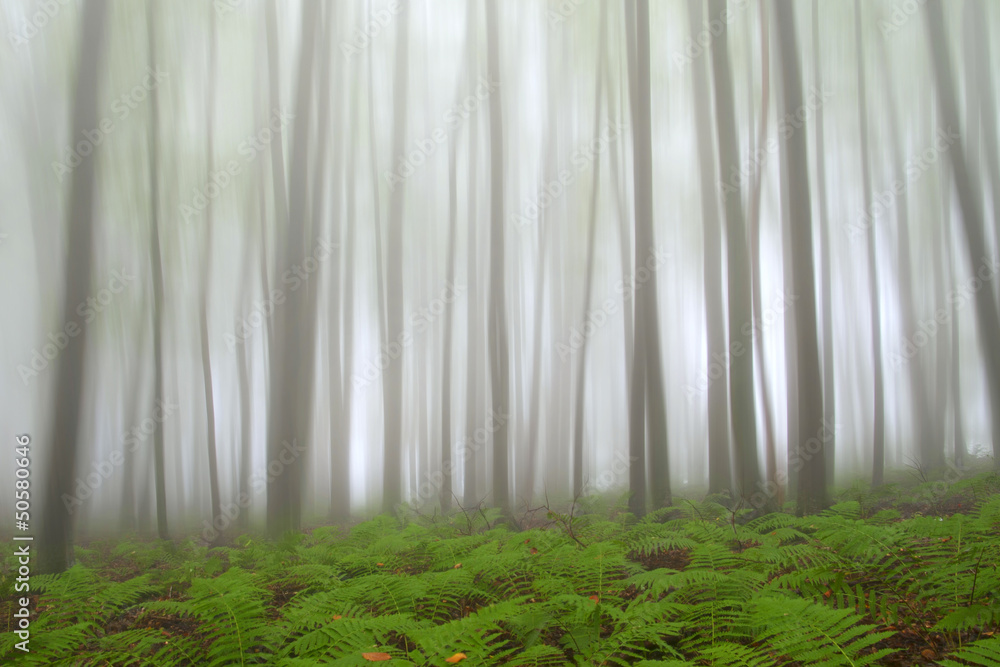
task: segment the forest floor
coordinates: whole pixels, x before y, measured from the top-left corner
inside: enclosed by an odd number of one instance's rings
[[[859,484],[837,496],[838,503],[819,516],[798,517],[786,511],[758,516],[714,502],[681,501],[636,521],[620,501],[593,499],[571,513],[546,512],[508,522],[496,510],[481,508],[448,516],[383,516],[347,527],[323,526],[273,542],[244,534],[227,546],[135,539],[78,544],[76,565],[62,575],[31,577],[30,654],[14,649],[15,570],[9,552],[0,580],[0,660],[5,664],[86,665],[364,665],[373,662],[402,665],[741,665],[759,667],[774,665],[1000,665],[1000,475],[988,472],[949,483],[893,484],[874,492]]]

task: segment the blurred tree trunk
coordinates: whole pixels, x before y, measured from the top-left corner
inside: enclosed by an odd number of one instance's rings
[[[637,517],[645,516],[647,503],[646,464],[647,458],[646,435],[646,379],[647,367],[645,318],[654,314],[646,312],[645,303],[637,303],[634,313],[633,359],[629,393],[629,455],[631,464],[629,468],[629,511]],[[648,243],[643,225],[649,213],[645,200],[640,201],[640,191],[644,197],[650,194],[640,188],[640,172],[648,166],[640,161],[640,143],[649,139],[648,134],[640,135],[643,130],[638,123],[642,113],[638,110],[639,103],[638,46],[637,6],[641,3],[645,10],[644,17],[648,17],[648,2],[638,0],[634,3],[625,2],[626,22],[626,47],[629,53],[629,75],[630,107],[634,132],[633,140],[634,170],[634,258],[636,269],[641,264],[640,254],[643,242]],[[648,21],[646,35],[648,39]]]
[[[706,369],[710,369],[716,361],[713,355],[726,348],[726,329],[722,280],[722,251],[714,171],[714,145],[710,121],[712,114],[707,72],[703,60],[698,59],[691,63],[694,108],[699,166],[704,254],[703,271],[707,349]],[[709,494],[720,493],[730,488],[733,482],[730,461],[730,433],[727,382],[723,377],[713,381],[709,376],[707,380],[708,432],[708,471]],[[702,29],[703,13],[701,0],[688,0],[689,24],[693,40]]]
[[[875,224],[870,224],[868,228],[867,259],[869,279],[871,286],[870,313],[872,332],[873,376],[873,459],[872,482],[873,487],[881,486],[884,478],[885,422],[884,405],[885,397],[882,353],[880,292],[877,259],[877,233]],[[872,211],[872,181],[869,162],[868,121],[867,115],[864,44],[861,17],[861,6],[859,0],[855,0],[854,15],[857,52],[858,117],[859,121],[863,209],[866,213]]]
[[[494,421],[492,471],[494,504],[508,515],[510,511],[508,462],[509,387],[508,335],[506,318],[504,206],[504,148],[501,98],[499,92],[493,91],[489,101],[490,137],[490,259],[489,332],[488,336],[491,376],[492,421]],[[490,81],[500,81],[497,0],[486,0],[487,51],[488,75]]]
[[[454,306],[445,309],[442,355],[441,428],[441,459],[442,481],[439,500],[442,513],[450,512],[453,492],[452,477],[452,394],[452,350]],[[449,218],[446,283],[449,290],[454,288],[456,270],[457,204],[457,184],[456,147],[458,138],[455,132],[449,138],[448,166],[449,170]]]
[[[343,360],[340,377],[331,376],[331,382],[341,382],[341,423],[335,433],[339,434],[333,451],[339,463],[331,478],[333,514],[331,518],[335,520],[348,520],[351,514],[351,464],[353,373],[354,306],[355,292],[354,283],[356,255],[360,250],[356,247],[357,210],[355,188],[349,183],[346,194],[346,217],[344,223],[346,235],[342,256],[346,259],[344,272],[343,331]],[[355,97],[351,102],[349,152],[348,165],[355,165],[358,152],[357,143],[358,132],[352,130],[359,126],[358,115],[359,100]],[[354,68],[352,90],[360,90],[360,68]],[[340,271],[334,268],[334,276]],[[333,35],[332,26],[329,34]]]
[[[763,322],[764,310],[762,297],[760,212],[762,195],[762,181],[763,159],[758,159],[766,144],[770,91],[769,40],[765,5],[761,2],[759,9],[761,52],[761,111],[757,133],[756,149],[749,152],[753,173],[753,182],[750,193],[749,216],[750,262],[753,323]],[[765,490],[774,485],[773,494],[767,491],[765,504],[759,508],[770,512],[779,509],[784,499],[784,486],[778,481],[776,445],[773,424],[769,381],[764,355],[762,330],[753,330],[752,340],[759,370],[764,427],[765,481]]]
[[[49,463],[45,487],[46,497],[42,507],[40,545],[37,574],[61,573],[73,562],[72,519],[62,496],[72,496],[77,455],[81,439],[81,405],[84,394],[84,371],[87,336],[87,326],[81,326],[79,336],[63,350],[58,362]],[[65,322],[76,322],[77,305],[85,302],[91,287],[95,216],[94,207],[96,159],[83,160],[73,173],[69,204],[67,208],[68,248],[65,288],[62,311]],[[107,0],[88,0],[82,12],[83,22],[78,61],[79,65],[70,136],[76,137],[98,126],[98,109],[99,73],[102,69],[104,36],[107,7]]]
[[[728,36],[722,35],[712,41],[711,50],[719,156],[720,181],[727,184],[723,196],[724,217],[726,222],[728,323],[728,349],[710,351],[716,354],[723,352],[728,363],[730,402],[736,466],[734,497],[748,499],[760,478],[757,445],[753,353],[742,340],[742,327],[752,321],[752,301],[748,241],[739,185],[726,175],[739,167],[740,157],[735,118],[735,107],[728,49]],[[710,16],[721,16],[725,10],[726,0],[710,0],[709,9]]]
[[[477,153],[479,137],[478,114],[473,114],[469,119],[468,191],[466,269],[467,293],[467,308],[466,331],[467,338],[465,387],[466,399],[465,429],[463,443],[473,436],[479,422],[482,403],[480,394],[482,374],[479,367],[482,359],[480,289],[477,277],[479,265],[479,253],[477,240],[478,212],[478,177],[477,172],[478,158]],[[459,458],[463,465],[463,505],[470,508],[479,502],[477,457],[465,445]],[[468,3],[466,17],[466,32],[470,53],[477,53],[477,3]],[[468,88],[472,89],[475,83],[475,68],[468,66],[467,71]]]
[[[345,442],[342,429],[345,407],[343,360],[341,348],[343,311],[341,297],[341,281],[342,249],[338,239],[342,238],[339,195],[343,196],[342,189],[344,166],[343,154],[338,151],[333,154],[332,175],[326,159],[329,133],[332,125],[335,136],[341,136],[343,105],[335,104],[331,115],[331,90],[341,90],[343,86],[342,68],[331,71],[331,37],[334,33],[334,19],[337,5],[321,5],[317,8],[322,16],[321,20],[323,37],[318,41],[316,53],[320,66],[315,73],[314,87],[318,91],[316,153],[311,175],[312,181],[310,216],[319,238],[326,238],[338,247],[329,251],[331,256],[328,260],[328,328],[326,344],[328,357],[327,381],[329,388],[328,427],[330,473],[328,477],[330,487],[327,516],[330,521],[340,520],[349,514],[349,486],[342,483],[345,471],[349,471],[349,449]],[[306,285],[314,302],[319,309],[318,297],[322,282]],[[327,208],[326,195],[331,194],[332,203]],[[330,217],[329,230],[323,220]]]
[[[781,142],[782,156],[788,168],[788,206],[791,223],[792,269],[792,282],[799,291],[798,302],[794,312],[796,331],[796,368],[799,388],[797,428],[803,435],[827,431],[823,419],[822,382],[819,357],[810,193],[807,152],[807,138],[804,132],[794,131]],[[802,85],[799,64],[800,53],[795,32],[794,2],[786,1],[776,4],[773,14],[777,30],[778,60],[781,64],[782,116],[796,113],[803,105]],[[815,513],[827,507],[825,452],[821,442],[816,453],[804,445],[798,449],[799,458],[792,465],[802,464],[798,476],[797,511],[799,515]]]
[[[583,340],[577,361],[575,409],[574,408],[573,477],[573,498],[580,497],[583,493],[584,425],[584,417],[586,378],[586,356],[589,336],[583,336]],[[590,201],[584,286],[583,319],[586,320],[590,309],[593,278],[600,164],[600,152],[596,152],[592,168],[591,197]],[[600,135],[601,102],[602,88],[601,66],[606,57],[607,0],[601,0],[600,31],[597,63],[595,69],[594,138]]]
[[[402,470],[402,429],[403,359],[401,350],[398,358],[389,357],[389,362],[382,372],[384,435],[383,481],[383,512],[394,512],[401,500]],[[387,351],[392,344],[402,347],[399,339],[404,330],[403,317],[403,296],[404,292],[402,247],[404,231],[402,220],[405,195],[404,183],[398,183],[391,189],[386,243],[386,286],[385,301],[387,329],[382,348]],[[392,155],[394,159],[405,154],[406,121],[409,75],[409,13],[405,8],[397,18],[398,40],[396,47],[393,89],[393,112]]]
[[[164,294],[164,284],[159,229],[159,182],[158,157],[159,112],[157,87],[153,86],[150,92],[150,106],[151,118],[149,131],[150,159],[150,209],[151,227],[150,234],[151,248],[150,253],[153,300],[151,325],[153,341],[154,386],[153,403],[164,397],[164,384],[162,338],[162,313]],[[166,501],[164,447],[164,433],[162,424],[153,432],[153,463],[157,521],[157,534],[160,539],[169,539]],[[156,71],[155,16],[155,0],[149,0],[146,8],[148,43],[148,58],[151,70]]]
[[[983,181],[988,184],[994,213],[994,240],[1000,246],[1000,217],[996,214],[1000,192],[1000,144],[995,120],[997,116],[996,89],[993,69],[987,64],[993,62],[988,35],[985,28],[990,24],[984,0],[966,0],[967,7],[971,4],[968,20],[972,28],[971,42],[974,47],[976,65],[973,70],[975,77],[975,83],[969,78],[965,90],[971,90],[978,101],[978,114],[975,116],[969,111],[970,119],[975,118],[979,120],[982,133],[982,140],[967,129],[969,146],[976,146],[976,152],[969,155],[968,162],[973,170],[978,170],[980,163],[977,147],[981,144],[987,148],[982,152],[987,166],[987,176]],[[995,119],[983,123],[982,119]],[[983,224],[988,227],[989,223],[984,219]],[[996,248],[995,253],[1000,254],[1000,248]],[[966,67],[970,63],[966,60]],[[1000,290],[996,290],[999,297]]]
[[[542,405],[540,390],[542,377],[549,355],[542,356],[543,318],[545,314],[548,254],[552,213],[547,207],[539,210],[534,224],[538,250],[536,254],[531,362],[533,367],[528,405],[528,437],[525,470],[526,487],[525,504],[530,508],[535,489],[537,468],[541,465],[539,458],[540,446],[539,442]],[[558,146],[558,124],[553,91],[558,82],[565,80],[553,74],[556,59],[553,54],[551,33],[547,33],[545,74],[547,83],[545,87],[546,101],[546,130],[541,148],[542,177],[545,183],[551,182],[556,175],[554,154]]]
[[[205,243],[203,264],[200,322],[200,342],[206,412],[207,442],[207,450],[211,505],[210,524],[222,518],[219,482],[214,399],[210,351],[208,298],[211,288],[211,273],[213,246],[213,197],[207,197],[205,213]],[[215,27],[216,13],[214,8],[209,8],[208,87],[205,105],[207,135],[206,144],[206,181],[211,178],[213,166],[214,134],[214,123],[213,119],[216,82],[215,78],[217,41]]]
[[[996,272],[980,255],[987,246],[984,232],[982,200],[973,183],[961,141],[956,141],[947,151],[962,214],[970,270],[974,272],[986,268]],[[944,18],[940,0],[926,0],[926,24],[931,45],[938,106],[945,131],[956,131],[960,126],[949,51],[945,35]],[[990,411],[995,423],[1000,415],[1000,347],[994,343],[1000,339],[1000,317],[993,287],[986,283],[974,293],[978,326],[983,354],[991,407]],[[993,464],[1000,468],[1000,439],[993,437]]]
[[[300,527],[304,460],[311,450],[308,439],[311,430],[313,399],[312,395],[318,297],[318,277],[312,285],[305,284],[302,292],[289,290],[284,311],[275,321],[275,355],[270,359],[273,388],[269,401],[267,461],[280,461],[284,466],[281,473],[273,476],[267,494],[267,535],[273,539]],[[278,238],[284,238],[277,256],[283,259],[284,271],[296,266],[313,250],[307,244],[310,232],[307,179],[316,30],[318,21],[316,0],[307,0],[303,5],[301,31],[302,39],[295,107],[296,112],[292,147],[288,226],[279,228]],[[324,77],[330,74],[324,66]]]
[[[819,242],[822,271],[821,297],[823,314],[822,352],[823,408],[825,417],[830,424],[836,424],[836,410],[833,318],[831,240],[829,232],[829,207],[827,193],[826,160],[821,156],[816,162]],[[818,0],[813,0],[812,33],[814,52],[814,80],[816,88],[822,90],[819,6]],[[821,106],[815,110],[815,137],[816,155],[826,156],[824,114]],[[832,485],[834,481],[836,450],[836,433],[831,429],[829,440],[823,444],[827,453],[827,484]]]
[[[964,465],[966,453],[965,436],[964,432],[961,384],[961,358],[960,354],[961,336],[958,307],[954,299],[949,299],[951,361],[950,374],[954,448],[953,459],[955,466],[961,470]],[[948,260],[948,277],[953,288],[957,287],[959,280],[957,273],[957,264],[955,260],[954,223],[945,226],[946,256]]]
[[[638,270],[655,251],[652,182],[652,153],[650,67],[649,0],[638,0],[634,7],[627,5],[630,42],[635,43],[635,63],[629,72],[634,134],[633,139],[635,222],[636,314],[634,356],[630,400],[630,489],[632,493],[629,510],[639,517],[645,514],[646,504],[645,459],[648,451],[653,510],[668,506],[671,502],[668,435],[659,325],[656,275],[651,271],[647,282],[639,283]]]

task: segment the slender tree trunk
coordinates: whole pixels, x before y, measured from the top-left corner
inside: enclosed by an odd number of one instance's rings
[[[870,314],[872,330],[873,377],[873,455],[872,486],[877,487],[882,485],[884,476],[884,456],[885,444],[884,387],[882,353],[880,293],[877,263],[877,235],[875,225],[869,225],[867,251],[868,269],[871,286]],[[864,45],[861,17],[861,8],[859,0],[855,0],[855,26],[857,54],[858,114],[859,120],[863,205],[866,212],[872,209],[872,181],[870,173],[866,92]]]
[[[722,282],[722,252],[713,161],[714,145],[710,121],[712,114],[707,72],[703,60],[698,59],[691,63],[694,107],[700,174],[700,189],[704,240],[703,281],[704,286],[707,347],[706,368],[711,368],[719,351],[726,348],[726,325],[723,305],[725,297]],[[730,461],[730,433],[727,382],[721,377],[714,381],[709,378],[707,384],[709,493],[720,493],[731,487],[733,482]],[[688,0],[689,20],[692,39],[702,30],[703,13],[701,0]]]
[[[736,464],[734,497],[749,498],[760,478],[758,460],[753,361],[752,349],[748,352],[743,341],[742,327],[752,321],[752,301],[748,243],[740,190],[734,182],[730,182],[723,195],[723,205],[726,223],[728,319],[728,347],[724,352],[729,363],[729,389]],[[718,138],[720,181],[727,182],[727,173],[740,162],[727,36],[722,35],[712,41],[711,52]],[[710,0],[709,11],[711,16],[719,16],[725,11],[725,0]]]
[[[402,470],[402,430],[403,360],[401,356],[391,361],[383,371],[384,457],[383,462],[383,512],[395,511],[401,500]],[[389,209],[386,256],[386,336],[382,345],[389,345],[397,341],[403,330],[403,296],[404,292],[402,244],[404,231],[402,221],[405,194],[404,183],[399,183],[391,191]],[[403,156],[405,149],[407,100],[408,96],[409,28],[408,11],[404,10],[396,19],[399,35],[396,50],[393,88],[394,99],[392,157]]]
[[[750,153],[753,166],[753,185],[750,193],[749,220],[750,251],[749,258],[751,277],[753,322],[763,322],[764,310],[762,295],[760,214],[763,162],[757,160],[767,142],[767,127],[770,94],[769,43],[765,5],[761,3],[759,7],[761,50],[761,111],[757,133],[757,150]],[[776,444],[773,424],[769,381],[764,356],[762,331],[754,328],[752,342],[759,369],[764,424],[765,488],[769,488],[772,481],[776,488],[774,497],[769,495],[763,509],[772,510],[780,508],[784,499],[784,485],[778,482]]]
[[[158,154],[159,114],[157,89],[154,85],[150,92],[151,118],[149,136],[151,163],[150,171],[151,269],[153,300],[152,326],[154,375],[154,389],[153,402],[164,397],[164,384],[162,338],[162,312],[164,297],[164,284],[159,229],[159,191]],[[162,425],[153,432],[153,462],[157,520],[157,534],[160,539],[168,539],[163,430]],[[156,70],[155,20],[154,22],[155,0],[149,0],[147,8],[148,57],[151,69]]]
[[[954,300],[950,300],[949,312],[951,322],[950,333],[951,355],[951,397],[953,424],[954,451],[953,456],[954,464],[961,470],[965,464],[966,448],[963,419],[961,383],[961,357],[960,352],[961,336],[958,307]],[[959,282],[956,269],[954,236],[955,232],[950,224],[945,227],[948,264],[948,276],[953,286],[957,286]]]
[[[481,407],[480,384],[482,375],[479,371],[481,356],[481,331],[480,288],[477,280],[479,252],[477,240],[478,212],[478,199],[477,150],[479,141],[478,116],[474,114],[469,120],[468,191],[469,195],[467,221],[466,278],[468,285],[466,333],[467,337],[467,353],[465,387],[466,397],[465,438],[473,437],[480,418]],[[472,507],[480,501],[478,487],[478,463],[475,454],[466,447],[459,458],[463,460],[463,506]],[[475,9],[477,5],[470,3],[467,7],[466,35],[471,53],[476,52],[477,16]],[[474,84],[474,69],[469,67],[467,76],[470,90]]]
[[[490,418],[497,421],[493,437],[493,503],[508,515],[510,510],[508,465],[509,379],[508,342],[505,288],[504,179],[504,148],[501,98],[499,92],[493,92],[489,101],[491,170],[490,175],[490,276],[489,343],[493,413]],[[500,81],[497,6],[496,0],[486,0],[487,49],[488,75],[491,81]]]
[[[816,160],[818,211],[818,226],[820,237],[820,254],[822,267],[821,288],[823,328],[822,340],[823,344],[823,410],[828,423],[836,424],[836,408],[833,318],[831,242],[829,230],[829,210],[825,159],[821,157]],[[813,0],[812,34],[814,50],[814,79],[816,87],[822,91],[819,6],[818,0]],[[821,106],[815,110],[815,145],[817,156],[825,156],[825,115]],[[837,447],[835,430],[831,430],[829,440],[824,443],[827,454],[827,485],[833,485]]]
[[[201,345],[201,356],[205,397],[207,437],[207,451],[211,506],[210,522],[214,523],[221,516],[221,505],[217,453],[214,395],[212,375],[208,318],[208,301],[211,288],[211,272],[213,248],[213,209],[212,198],[208,198],[205,213],[205,256],[203,264],[200,323]],[[206,147],[206,179],[211,175],[213,166],[214,128],[213,116],[214,112],[216,53],[217,44],[215,26],[216,11],[209,8],[209,21],[208,86],[205,109],[207,134]]]
[[[573,498],[581,496],[583,492],[584,426],[584,415],[586,380],[586,357],[588,337],[584,336],[577,360],[577,373],[576,396],[574,414],[573,471]],[[588,224],[587,251],[584,286],[583,318],[586,319],[590,309],[593,275],[594,254],[600,165],[600,151],[594,157],[591,188],[590,217]],[[595,70],[594,133],[595,138],[600,132],[600,118],[602,86],[601,64],[605,57],[607,13],[607,0],[602,0],[601,7],[600,32],[597,64]]]
[[[452,414],[451,410],[452,364],[452,348],[454,308],[450,307],[445,310],[442,356],[441,427],[441,463],[443,477],[440,494],[440,505],[443,513],[450,511],[453,491],[452,478]],[[456,151],[457,137],[453,134],[449,139],[449,221],[447,261],[447,289],[454,289],[456,261],[457,211],[457,182]]]

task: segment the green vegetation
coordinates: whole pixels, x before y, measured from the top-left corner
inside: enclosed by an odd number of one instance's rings
[[[32,577],[31,654],[15,651],[12,624],[13,573],[8,567],[0,584],[7,627],[0,641],[0,658],[27,665],[363,665],[375,661],[401,665],[494,665],[825,665],[1000,665],[1000,476],[989,472],[947,485],[891,486],[877,493],[857,486],[841,494],[841,502],[820,515],[798,518],[786,512],[759,516],[715,502],[682,502],[636,521],[620,503],[597,500],[572,514],[532,511],[508,525],[498,511],[480,508],[443,518],[417,515],[381,516],[349,528],[323,527],[274,542],[241,535],[233,546],[211,548],[190,542],[93,543],[76,547],[77,564],[61,575]]]

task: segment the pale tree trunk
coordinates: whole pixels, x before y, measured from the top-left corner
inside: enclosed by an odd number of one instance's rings
[[[761,112],[757,133],[757,150],[750,153],[753,166],[753,183],[750,194],[749,217],[750,253],[749,258],[751,277],[753,323],[763,322],[764,310],[762,297],[760,212],[763,162],[758,164],[757,159],[767,142],[766,135],[770,98],[769,41],[765,5],[761,2],[759,18],[760,24],[762,87],[761,92]],[[770,489],[774,484],[773,495],[769,493],[761,509],[769,511],[779,509],[784,499],[784,486],[778,482],[776,446],[772,416],[770,389],[763,347],[763,332],[752,328],[752,340],[759,370],[764,425],[765,483],[764,490]],[[825,244],[825,228],[821,228],[822,239]],[[829,260],[828,253],[824,260],[824,268]],[[820,180],[820,191],[824,193],[824,186]],[[830,349],[829,338],[823,338]],[[818,76],[818,54],[816,64]],[[832,388],[832,374],[829,381]],[[821,225],[824,217],[821,213]]]
[[[390,360],[382,375],[384,436],[383,479],[383,512],[394,512],[401,500],[402,472],[402,436],[403,354]],[[404,291],[402,246],[404,230],[402,221],[405,192],[404,183],[397,183],[390,194],[385,267],[386,271],[386,336],[383,340],[383,345],[397,344],[403,329],[403,297]],[[405,10],[396,19],[398,26],[398,41],[396,48],[393,90],[393,123],[392,160],[405,153],[406,115],[408,93],[409,31],[409,11]]]
[[[540,418],[541,406],[540,388],[544,367],[542,352],[542,322],[546,297],[549,230],[549,214],[547,209],[540,209],[534,222],[537,250],[535,265],[535,276],[532,345],[532,374],[528,404],[527,447],[524,469],[526,483],[525,504],[530,508],[535,490],[537,469],[540,464],[539,457]],[[545,183],[551,182],[555,176],[553,151],[559,146],[557,131],[557,116],[552,91],[561,78],[553,75],[552,39],[546,41],[547,67],[543,68],[547,78],[546,95],[547,129],[542,147],[542,175]]]
[[[477,167],[478,131],[477,114],[469,118],[469,157],[467,232],[466,266],[467,296],[467,318],[466,322],[467,348],[465,387],[466,399],[465,429],[463,443],[472,438],[479,423],[481,410],[480,382],[483,376],[479,367],[482,354],[481,331],[480,289],[477,278],[479,268],[477,236],[478,216],[478,182]],[[480,501],[478,486],[478,456],[466,446],[461,452],[459,459],[463,466],[463,505],[470,508]],[[467,6],[466,36],[471,54],[476,52],[477,16],[474,3]],[[475,82],[474,70],[470,66],[467,79],[470,90]]]
[[[504,181],[503,124],[500,92],[493,92],[489,101],[490,135],[490,242],[489,331],[488,335],[491,376],[492,419],[497,420],[497,426],[493,434],[493,503],[508,515],[510,510],[508,465],[509,381],[508,338],[506,317],[505,286]],[[500,81],[497,6],[496,0],[487,0],[486,9],[488,74],[490,81]]]
[[[360,249],[356,248],[356,193],[354,187],[347,187],[346,198],[346,236],[342,255],[345,259],[343,317],[343,358],[340,377],[331,376],[331,381],[341,384],[341,423],[335,433],[340,435],[335,439],[333,452],[337,459],[337,468],[331,476],[332,492],[331,503],[333,520],[348,520],[351,512],[351,460],[354,333],[355,258]],[[351,131],[348,164],[355,165],[357,153],[357,132]],[[358,102],[356,98],[352,102],[349,128],[358,127]],[[352,90],[358,90],[360,83],[360,68],[354,68]]]
[[[577,351],[576,396],[574,413],[573,470],[573,498],[580,497],[583,493],[584,425],[584,415],[586,380],[586,357],[588,337],[584,335],[581,349]],[[590,217],[588,224],[587,251],[584,286],[583,319],[587,317],[590,309],[593,275],[594,253],[600,165],[600,152],[593,157],[591,190]],[[605,48],[606,42],[607,0],[602,0],[601,7],[600,32],[597,64],[595,69],[594,136],[598,136],[600,129],[600,114],[602,89],[601,64],[606,57]]]
[[[877,227],[873,224],[868,226],[867,258],[869,278],[871,285],[870,315],[872,330],[873,380],[872,424],[873,428],[873,455],[872,486],[877,487],[882,485],[884,472],[885,430],[884,402],[885,398],[882,352],[880,293],[877,262]],[[872,211],[872,182],[870,170],[869,153],[864,50],[860,2],[855,0],[855,26],[857,54],[858,116],[859,120],[863,209],[867,212]]]
[[[207,444],[207,453],[211,506],[210,524],[221,518],[221,505],[219,483],[214,399],[209,336],[208,313],[208,301],[211,288],[211,273],[213,246],[213,209],[212,198],[208,198],[205,211],[205,246],[203,263],[200,323],[201,355],[206,412]],[[216,43],[215,21],[216,13],[214,8],[209,8],[209,21],[208,88],[205,107],[207,132],[206,149],[206,180],[211,176],[213,166],[214,124],[213,118],[215,93]]]
[[[157,87],[153,86],[150,92],[151,118],[149,136],[151,162],[150,173],[150,207],[151,227],[150,234],[151,248],[150,252],[153,299],[152,326],[154,375],[154,388],[153,403],[164,398],[163,358],[162,345],[162,316],[164,285],[159,229],[159,194],[158,151],[159,115]],[[169,539],[167,517],[163,428],[162,424],[153,432],[153,463],[157,521],[157,534],[160,539]],[[151,69],[156,70],[156,48],[155,41],[154,0],[149,0],[147,8],[148,57]]]
[[[452,479],[452,414],[451,410],[452,364],[452,348],[454,308],[449,306],[445,311],[442,356],[441,425],[441,468],[443,476],[439,498],[442,513],[448,512],[451,508],[453,490]],[[456,151],[457,137],[454,133],[449,139],[449,219],[446,284],[448,289],[453,290],[455,281],[457,221],[457,194]]]

